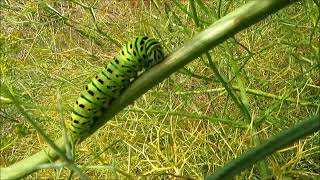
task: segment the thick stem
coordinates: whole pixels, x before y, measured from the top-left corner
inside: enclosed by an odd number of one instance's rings
[[[264,159],[266,156],[271,154],[280,149],[289,145],[302,138],[312,134],[313,133],[319,131],[320,127],[320,114],[316,114],[316,115],[308,119],[303,121],[292,128],[283,131],[279,134],[264,142],[253,149],[245,153],[236,159],[227,164],[223,168],[219,169],[213,174],[204,178],[207,180],[224,180],[233,179],[232,177],[239,172],[244,169],[252,165],[258,161]]]
[[[39,169],[39,165],[50,162],[55,161],[58,157],[57,153],[50,147],[48,147],[44,149],[35,154],[20,161],[10,166],[5,168],[1,168],[1,180],[13,179],[17,179],[21,178],[38,170]],[[62,137],[55,141],[55,142],[58,147],[64,152],[65,152],[65,144],[64,137]]]

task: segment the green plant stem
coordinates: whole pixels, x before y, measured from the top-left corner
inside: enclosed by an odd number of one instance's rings
[[[121,95],[117,100],[112,103],[92,129],[89,134],[93,133],[129,104],[157,84],[190,62],[197,57],[211,49],[227,39],[234,36],[238,32],[258,22],[278,10],[283,8],[296,0],[254,0],[256,1],[251,1],[244,5],[217,21],[206,29],[198,34],[192,39],[184,44],[172,53],[161,63],[155,66],[148,71],[144,73],[125,91]],[[47,155],[48,151],[52,160],[57,159],[58,156],[51,148],[47,148],[10,166],[5,168],[1,168],[1,179],[16,179],[21,178],[35,171],[35,167],[42,163],[46,163],[50,160]],[[64,148],[64,138],[62,137],[57,140],[57,144],[60,149]]]
[[[137,108],[131,109],[125,109],[124,111],[143,112],[155,114],[169,115],[185,117],[192,119],[195,119],[202,120],[200,119],[207,120],[212,123],[216,123],[219,122],[233,126],[239,128],[247,128],[248,126],[247,124],[230,119],[226,118],[215,117],[211,117],[197,114],[184,112],[178,112],[164,111],[154,110],[146,109],[148,110],[140,109],[135,109]]]
[[[19,161],[19,162],[12,165],[6,168],[1,168],[0,172],[0,178],[1,180],[14,179],[19,179],[38,170],[41,165],[55,160],[59,157],[55,150],[53,149],[49,146],[35,154],[31,156]],[[64,137],[60,137],[59,139],[55,141],[55,145],[62,151],[60,152],[65,152],[65,142]]]
[[[241,93],[241,100],[237,97],[233,89],[231,84],[228,82],[226,80],[223,76],[219,71],[218,68],[217,63],[212,61],[210,54],[206,51],[206,55],[208,59],[210,67],[217,77],[224,87],[226,91],[227,91],[231,98],[241,111],[244,116],[245,120],[247,121],[248,125],[251,123],[251,115],[249,111],[247,98],[246,95],[242,82],[239,77],[236,73],[237,80],[238,78],[238,83],[240,87],[239,89]],[[256,146],[260,144],[260,140],[258,136],[256,128],[254,124],[252,124],[251,129],[251,134],[253,134],[252,138],[253,142]],[[262,177],[266,177],[268,174],[266,163],[264,161],[260,161],[258,167],[259,171]]]
[[[13,103],[12,99],[5,97],[4,97],[0,95],[0,105],[5,104],[9,104]]]
[[[268,140],[255,148],[245,153],[236,159],[227,164],[223,168],[219,169],[213,174],[204,178],[207,180],[225,180],[232,179],[233,176],[242,170],[252,165],[258,161],[263,159],[267,156],[280,149],[283,147],[287,146],[302,138],[312,134],[313,133],[320,130],[320,114],[316,114],[316,115],[300,123],[294,127],[284,131]]]
[[[206,55],[209,61],[209,63],[210,67],[215,74],[226,90],[229,94],[231,98],[234,102],[239,108],[245,117],[245,119],[249,120],[251,119],[251,115],[250,114],[243,104],[242,101],[239,100],[234,91],[230,83],[227,82],[227,81],[223,75],[219,72],[218,67],[216,63],[212,61],[210,54],[207,51]]]
[[[284,101],[298,104],[302,106],[312,106],[317,107],[320,105],[301,99],[289,98],[285,98],[282,96],[276,95],[271,93],[263,92],[264,91],[254,89],[246,88],[245,91],[249,94],[260,96],[268,98],[272,98],[277,100],[281,100]],[[213,89],[199,90],[188,91],[174,92],[173,94],[179,95],[198,94],[211,93],[216,92],[220,92],[225,91],[225,88],[217,88]],[[239,91],[240,90],[238,86],[232,86],[233,89],[237,91]],[[159,91],[155,92],[153,93],[159,93]],[[161,94],[161,91],[160,92]]]
[[[78,174],[79,174],[81,179],[88,179],[74,163],[74,162],[65,155],[65,147],[60,147],[54,142],[48,136],[41,128],[36,122],[24,109],[20,104],[19,100],[12,95],[8,90],[3,87],[2,86],[3,90],[9,98],[13,100],[14,104],[19,111],[25,118],[37,131],[45,140],[53,151],[54,151],[54,154],[58,154],[55,156],[58,156],[65,161],[67,166],[72,170]],[[30,167],[28,166],[24,167],[20,167],[24,169]],[[66,145],[66,141],[65,140],[62,144]],[[2,176],[1,174],[1,178],[2,180]],[[12,172],[15,173],[17,172]]]
[[[261,144],[261,140],[260,139],[255,121],[252,121],[250,109],[249,104],[249,102],[245,88],[245,84],[242,79],[241,71],[236,62],[234,58],[234,55],[228,43],[225,43],[228,54],[230,54],[229,62],[230,62],[233,73],[234,72],[237,83],[239,87],[241,107],[238,108],[242,108],[248,124],[251,124],[251,133],[252,141],[254,146],[257,146]],[[263,179],[268,176],[269,176],[269,173],[267,164],[266,160],[263,160],[259,162],[257,168],[259,171],[261,178]],[[231,87],[232,89],[232,84]]]

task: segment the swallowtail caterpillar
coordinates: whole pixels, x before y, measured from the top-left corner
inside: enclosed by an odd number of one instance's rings
[[[131,81],[137,78],[138,72],[151,67],[160,62],[164,59],[164,54],[159,42],[157,40],[143,36],[139,36],[130,41],[125,45],[124,45],[120,51],[109,64],[96,75],[85,87],[81,92],[75,103],[71,114],[71,118],[67,119],[66,126],[71,133],[81,135],[85,134],[95,122],[102,114],[103,107],[107,107],[109,103],[120,95],[121,91],[130,85]]]

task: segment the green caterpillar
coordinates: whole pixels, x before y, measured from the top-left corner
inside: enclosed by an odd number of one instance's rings
[[[119,96],[122,90],[129,86],[132,81],[138,76],[138,72],[144,69],[147,69],[160,62],[164,59],[164,54],[159,42],[152,38],[139,36],[128,42],[107,66],[99,72],[99,73],[90,83],[86,85],[84,90],[82,90],[80,95],[75,103],[71,114],[71,118],[66,121],[67,128],[74,134],[83,135],[95,122],[101,115],[103,108],[108,106],[113,99]]]

